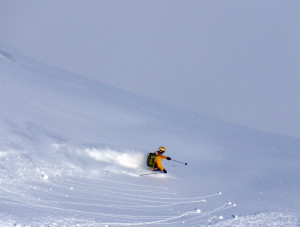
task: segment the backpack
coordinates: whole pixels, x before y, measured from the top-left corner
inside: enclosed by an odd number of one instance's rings
[[[148,157],[147,158],[147,165],[152,168],[156,167],[155,166],[155,164],[154,159],[155,159],[157,155],[154,153],[149,153]]]

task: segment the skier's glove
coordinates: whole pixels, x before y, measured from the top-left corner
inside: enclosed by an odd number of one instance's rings
[[[171,160],[171,158],[169,157],[167,157],[167,160]]]
[[[166,169],[164,169],[163,172],[166,173],[167,173]]]

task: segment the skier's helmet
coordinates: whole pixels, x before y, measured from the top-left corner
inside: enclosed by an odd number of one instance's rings
[[[163,153],[166,151],[165,147],[161,146],[160,148],[159,146],[158,152],[162,154]]]

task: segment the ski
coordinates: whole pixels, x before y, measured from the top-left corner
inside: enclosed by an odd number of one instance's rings
[[[144,176],[149,175],[158,174],[160,173],[157,172],[153,173],[144,173],[140,174],[140,176]]]

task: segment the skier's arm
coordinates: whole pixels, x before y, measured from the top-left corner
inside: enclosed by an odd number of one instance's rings
[[[163,159],[171,160],[171,158],[163,155],[160,155],[162,158]]]
[[[162,155],[160,155],[162,159],[167,159],[169,157]]]

